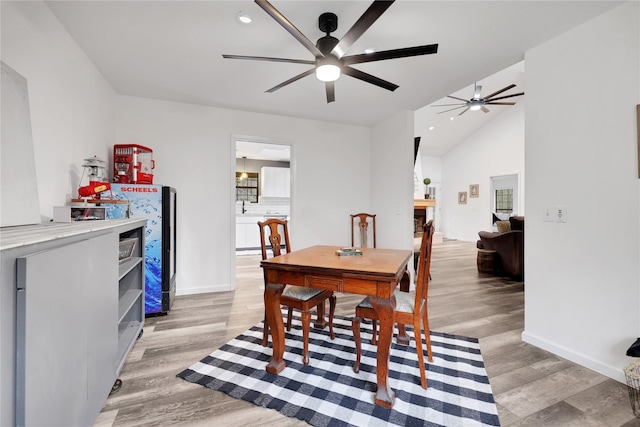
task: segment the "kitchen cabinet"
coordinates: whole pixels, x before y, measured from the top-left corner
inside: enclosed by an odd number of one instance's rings
[[[128,353],[138,337],[144,322],[144,220],[125,219],[108,221],[88,221],[68,223],[48,223],[0,229],[1,266],[0,311],[3,315],[0,321],[0,425],[92,425],[103,407]],[[138,247],[127,262],[120,264],[118,255],[121,238],[139,238]]]
[[[236,249],[258,248],[261,246],[259,230],[257,224],[258,221],[263,221],[265,217],[249,216],[238,216],[236,219]]]
[[[268,167],[261,167],[261,182],[260,193],[262,197],[290,197],[290,168]]]

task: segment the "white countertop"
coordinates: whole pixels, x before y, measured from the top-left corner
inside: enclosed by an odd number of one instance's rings
[[[249,223],[257,224],[258,221],[264,221],[264,217],[263,215],[257,216],[259,215],[239,215],[237,216],[236,217],[236,223],[239,224],[251,224]]]
[[[48,241],[102,230],[107,230],[118,226],[145,220],[137,219],[120,219],[114,220],[79,221],[66,223],[59,223],[53,222],[10,227],[4,227],[0,228],[0,250],[5,250],[22,246],[30,245]]]

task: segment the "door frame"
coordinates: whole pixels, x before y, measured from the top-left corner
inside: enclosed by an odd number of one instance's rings
[[[229,290],[236,290],[236,276],[236,204],[235,200],[236,194],[235,182],[236,176],[236,142],[240,141],[252,143],[269,144],[289,147],[290,151],[290,209],[289,216],[290,220],[294,217],[295,207],[294,201],[295,199],[295,155],[294,144],[290,142],[261,137],[251,136],[236,134],[232,134],[230,140],[230,186],[229,190],[230,210],[230,227],[230,270],[229,275],[230,279]],[[293,228],[289,225],[290,236],[294,232]]]

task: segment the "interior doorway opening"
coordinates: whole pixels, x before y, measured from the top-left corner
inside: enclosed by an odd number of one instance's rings
[[[232,198],[235,203],[235,228],[234,251],[235,267],[232,274],[234,284],[238,284],[238,267],[246,265],[246,259],[237,258],[250,256],[253,262],[259,262],[260,246],[260,237],[257,222],[270,218],[286,219],[291,222],[292,218],[292,146],[281,142],[267,141],[257,138],[234,137],[235,160],[235,171],[232,186]]]
[[[500,220],[507,220],[510,216],[518,215],[519,203],[519,177],[516,173],[511,175],[504,175],[491,177],[491,207],[492,227],[493,231],[497,231],[496,222]]]

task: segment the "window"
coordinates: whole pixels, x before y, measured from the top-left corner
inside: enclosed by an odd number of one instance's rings
[[[495,192],[495,201],[496,205],[495,208],[495,212],[498,213],[511,214],[513,211],[513,189],[496,189]]]
[[[240,178],[241,172],[236,172],[236,201],[247,201],[255,203],[259,202],[258,201],[258,188],[259,182],[258,177],[258,173],[247,173],[249,178],[243,179]]]

